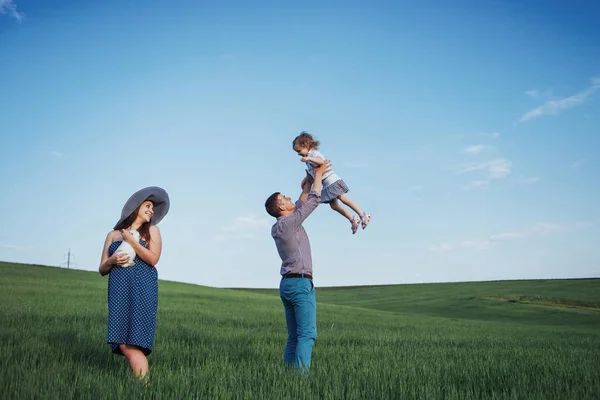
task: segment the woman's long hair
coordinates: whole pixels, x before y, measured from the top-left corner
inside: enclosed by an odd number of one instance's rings
[[[126,219],[116,225],[113,229],[118,230],[125,229],[131,226],[136,219],[140,209],[141,203]],[[146,241],[148,247],[151,239],[150,229],[151,221],[149,222],[145,222],[136,230],[140,233],[140,237]]]

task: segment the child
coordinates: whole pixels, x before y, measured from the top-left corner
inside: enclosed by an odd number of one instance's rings
[[[371,216],[360,209],[357,203],[346,194],[349,190],[347,186],[341,178],[332,171],[323,175],[322,183],[323,187],[321,195],[321,203],[329,204],[331,208],[347,218],[351,223],[352,234],[355,234],[358,228],[360,222],[364,230],[370,222]],[[325,157],[318,150],[320,142],[314,139],[312,135],[303,131],[300,135],[295,138],[293,142],[293,150],[301,157],[301,161],[307,164],[308,172],[314,180],[313,164],[314,166],[323,164]],[[339,203],[338,199],[343,203],[353,209],[359,216],[354,216],[344,207]]]

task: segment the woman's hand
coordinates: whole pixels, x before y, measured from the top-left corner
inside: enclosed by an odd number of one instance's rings
[[[115,241],[119,239],[118,235],[120,234],[115,231],[110,231],[106,237],[102,254],[99,270],[100,275],[104,276],[110,273],[111,269],[114,267],[124,267],[124,264],[128,263],[130,257],[125,253],[121,251],[113,253],[112,256],[109,256],[109,248],[111,244]],[[124,239],[126,235],[122,234],[123,238]],[[133,236],[128,234],[127,236]]]
[[[109,262],[111,265],[115,265],[119,267],[122,267],[129,262],[130,258],[126,253],[120,251],[115,253],[110,257]]]
[[[123,242],[124,241],[129,244],[133,247],[136,243],[135,237],[128,231],[121,229],[120,232],[123,238]]]

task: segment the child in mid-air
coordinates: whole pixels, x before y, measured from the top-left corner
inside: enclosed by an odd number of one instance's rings
[[[321,194],[321,203],[329,204],[331,208],[347,218],[351,223],[352,234],[356,233],[360,223],[365,230],[370,221],[371,215],[366,213],[346,194],[349,190],[347,186],[341,178],[332,171],[324,174],[322,179],[323,188]],[[301,157],[301,161],[306,163],[308,173],[314,178],[313,166],[324,164],[325,157],[318,150],[320,142],[314,139],[313,136],[306,132],[300,132],[302,133],[293,140],[293,150]],[[358,215],[352,216],[348,209],[341,205],[339,201],[343,203],[354,210]]]

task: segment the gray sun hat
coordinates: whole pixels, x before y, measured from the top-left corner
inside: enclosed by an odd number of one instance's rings
[[[151,219],[151,225],[157,225],[166,215],[170,206],[169,196],[165,190],[159,187],[151,186],[140,190],[133,194],[127,201],[122,210],[121,216],[119,220],[115,225],[115,228],[132,214],[144,201],[149,200],[153,202],[153,209],[154,213]]]

